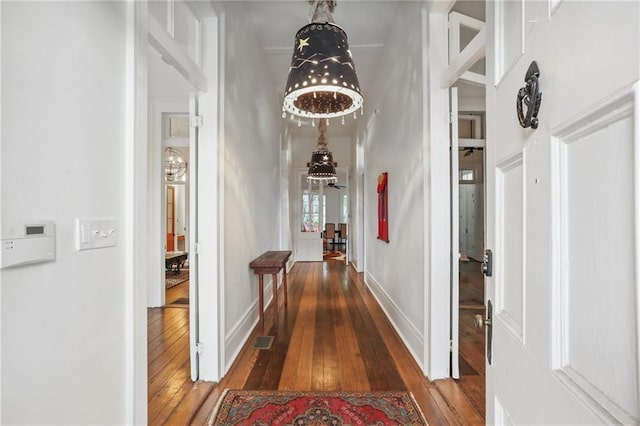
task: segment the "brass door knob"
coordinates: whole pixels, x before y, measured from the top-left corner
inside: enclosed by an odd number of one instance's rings
[[[476,328],[481,328],[485,325],[490,326],[491,324],[491,319],[487,318],[486,320],[481,314],[476,314],[474,317],[474,323]]]

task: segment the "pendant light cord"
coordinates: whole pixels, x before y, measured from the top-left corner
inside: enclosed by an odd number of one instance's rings
[[[309,23],[326,23],[324,22],[335,23],[332,15],[335,9],[337,2],[336,0],[307,0],[311,6],[309,14]]]

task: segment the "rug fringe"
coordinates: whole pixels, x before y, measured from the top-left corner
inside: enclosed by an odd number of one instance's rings
[[[218,399],[214,408],[211,412],[211,413],[207,421],[207,426],[212,426],[215,418],[220,407],[226,396],[226,395],[230,390],[229,388],[225,388]]]

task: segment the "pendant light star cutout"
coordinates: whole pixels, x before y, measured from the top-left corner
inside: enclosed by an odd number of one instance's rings
[[[305,39],[300,39],[298,40],[299,42],[298,48],[301,53],[302,51],[305,46],[309,46],[308,39],[309,41],[309,37]]]

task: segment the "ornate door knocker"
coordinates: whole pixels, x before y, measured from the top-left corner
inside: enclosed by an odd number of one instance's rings
[[[540,72],[536,62],[534,60],[530,65],[525,77],[526,86],[519,89],[517,97],[517,113],[520,125],[524,128],[530,127],[533,129],[537,129],[539,122],[537,117],[540,106],[542,94],[539,89],[539,80]],[[526,116],[524,111],[526,105]]]

